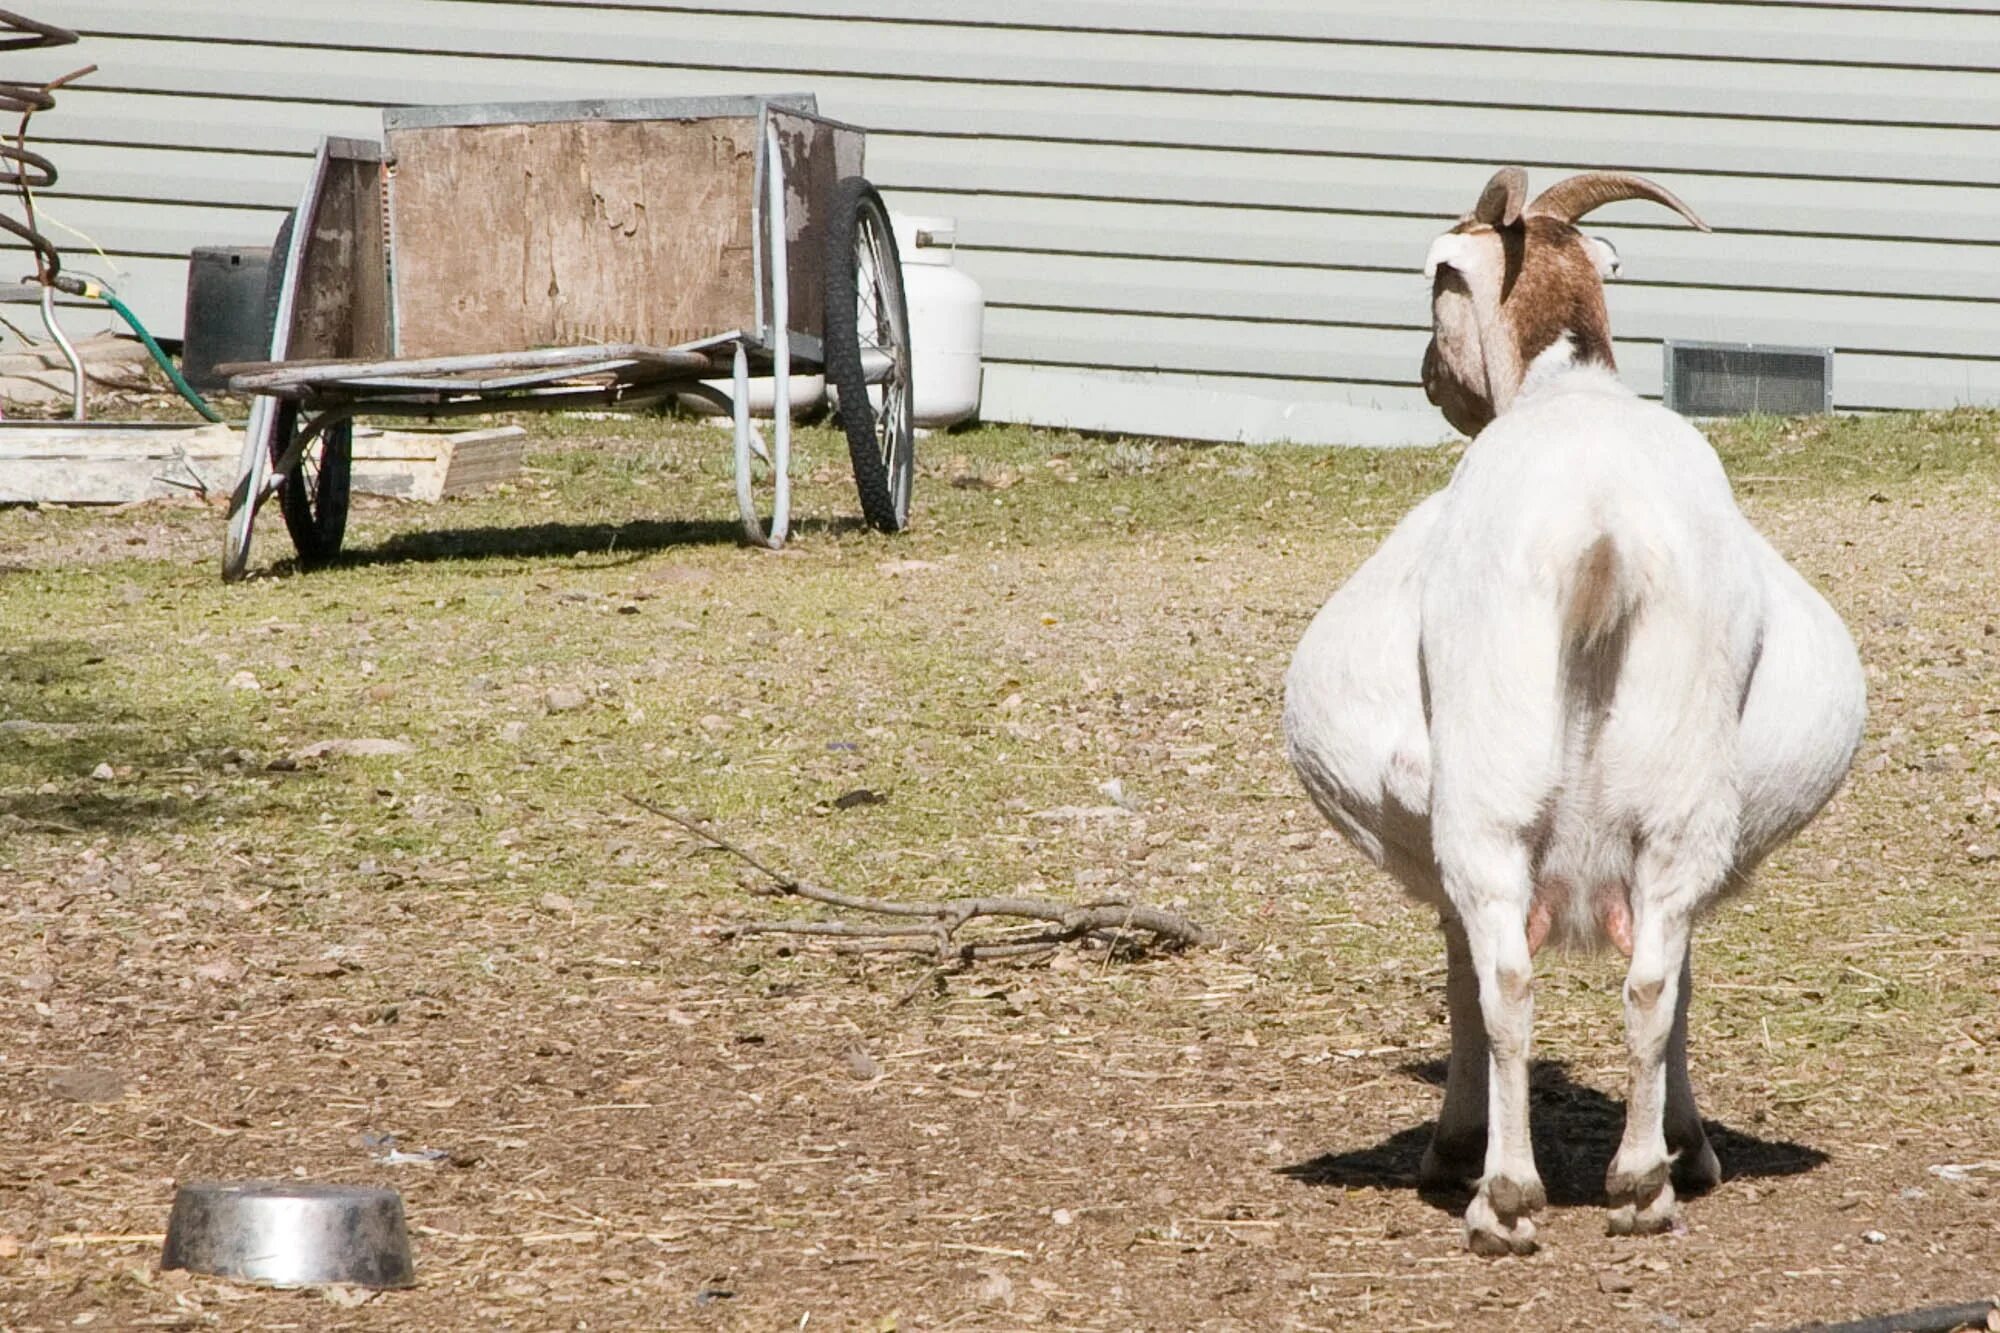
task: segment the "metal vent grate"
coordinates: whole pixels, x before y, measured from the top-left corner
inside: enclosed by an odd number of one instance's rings
[[[1677,412],[1692,417],[1722,417],[1754,414],[1797,415],[1831,411],[1833,349],[1704,342],[1665,342],[1664,383],[1666,406]]]

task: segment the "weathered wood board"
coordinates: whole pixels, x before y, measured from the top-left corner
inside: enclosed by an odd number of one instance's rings
[[[785,173],[788,290],[788,324],[792,330],[820,337],[824,328],[827,232],[830,224],[826,207],[843,177],[861,175],[864,137],[859,131],[814,117],[773,108],[769,114],[777,132]],[[769,276],[765,279],[768,301]]]
[[[353,442],[353,488],[355,492],[428,502],[467,494],[515,477],[520,471],[525,430],[516,426],[456,432],[416,431],[386,431],[357,429]]]
[[[419,357],[625,341],[668,347],[755,325],[752,215],[757,119],[731,117],[689,121],[587,120],[418,127],[390,131],[389,209],[394,261],[396,356]]]
[[[225,425],[76,424],[37,422],[0,425],[0,503],[116,504],[177,496],[225,496],[235,484],[243,434]],[[426,502],[469,493],[518,474],[525,431],[514,426],[469,431],[381,430],[361,426],[353,434],[353,491]]]
[[[303,255],[286,355],[288,359],[381,359],[390,355],[388,259],[385,241],[381,149],[368,141],[328,138],[326,166],[311,208],[310,231]]]
[[[10,422],[0,429],[0,504],[41,503],[122,503],[153,498],[223,493],[234,481],[242,435],[224,425],[178,426]]]

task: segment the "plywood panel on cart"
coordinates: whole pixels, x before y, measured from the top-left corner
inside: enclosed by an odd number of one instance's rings
[[[311,230],[295,295],[287,356],[296,359],[377,359],[389,355],[390,341],[386,263],[384,243],[380,152],[376,144],[329,138],[327,161],[312,210]]]
[[[677,121],[579,120],[408,128],[392,131],[390,202],[398,355],[408,357],[510,351],[611,342],[671,346],[751,326],[755,318],[752,215],[757,121],[749,117]]]

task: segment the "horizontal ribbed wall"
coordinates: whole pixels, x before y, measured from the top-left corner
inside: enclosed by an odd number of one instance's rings
[[[961,262],[989,297],[987,415],[1113,430],[1388,441],[1442,433],[1415,384],[1427,307],[1419,266],[1429,240],[1501,163],[1525,164],[1537,185],[1589,166],[1643,170],[1682,195],[1718,229],[1703,237],[1650,205],[1618,204],[1592,220],[1621,249],[1626,275],[1610,293],[1622,368],[1641,391],[1658,392],[1663,338],[1835,346],[1837,406],[1870,409],[2000,399],[2000,13],[1940,5],[1576,0],[1502,7],[1462,0],[1418,6],[1254,0],[1223,6],[1105,0],[1021,0],[983,7],[946,0],[752,0],[755,9],[702,3],[462,0],[69,0],[34,12],[87,34],[83,46],[0,58],[0,77],[31,80],[95,61],[101,69],[33,122],[33,140],[62,170],[43,213],[91,237],[118,271],[58,228],[73,267],[108,273],[156,330],[178,331],[187,251],[198,244],[265,243],[299,188],[319,134],[377,137],[387,104],[812,90],[825,113],[869,127],[868,169],[896,209],[957,216]]]

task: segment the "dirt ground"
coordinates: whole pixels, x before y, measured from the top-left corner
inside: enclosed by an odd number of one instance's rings
[[[1747,509],[1850,619],[1871,668],[1871,734],[1849,788],[1750,894],[1720,909],[1696,940],[1694,1075],[1727,1178],[1663,1238],[1606,1237],[1601,1179],[1623,1116],[1615,967],[1602,958],[1545,958],[1538,984],[1535,1150],[1551,1189],[1538,1255],[1492,1262],[1464,1253],[1454,1200],[1414,1189],[1445,1054],[1441,951],[1426,920],[1317,823],[1275,742],[1282,669],[1308,616],[1404,506],[1307,450],[1198,450],[1067,440],[985,444],[971,435],[921,481],[919,528],[901,540],[810,526],[789,557],[743,550],[721,526],[669,526],[620,515],[726,511],[719,477],[649,457],[626,491],[584,491],[560,439],[539,443],[547,491],[444,512],[363,506],[346,566],[305,576],[278,564],[275,520],[252,584],[214,584],[220,520],[200,507],[80,514],[0,512],[0,687],[10,722],[0,739],[0,1327],[516,1329],[1771,1329],[2000,1293],[2000,908],[1999,488],[1985,472],[1821,485],[1739,475]],[[744,869],[624,802],[625,791],[704,813],[788,870],[857,892],[1124,893],[1180,909],[1229,936],[1227,947],[1127,963],[1084,952],[938,975],[921,964],[716,937],[716,926],[769,912]],[[407,1291],[266,1291],[156,1267],[176,1181],[291,1177],[394,1185],[408,1202],[419,1282]],[[325,736],[407,737],[404,757],[296,757]],[[853,508],[831,480],[801,510]],[[827,798],[864,785],[887,800],[842,808]]]

